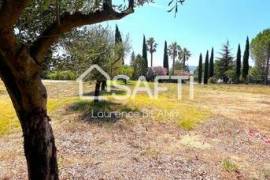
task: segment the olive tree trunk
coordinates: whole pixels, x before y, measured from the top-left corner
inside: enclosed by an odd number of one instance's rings
[[[52,129],[50,123],[50,119],[47,114],[47,93],[40,77],[40,68],[27,53],[27,51],[23,51],[21,55],[23,55],[14,60],[6,59],[0,53],[0,63],[1,77],[11,98],[19,120],[21,125],[24,141],[24,152],[26,157],[28,169],[28,177],[32,180],[49,180],[58,179],[58,169],[55,142]],[[12,61],[16,63],[11,65]]]

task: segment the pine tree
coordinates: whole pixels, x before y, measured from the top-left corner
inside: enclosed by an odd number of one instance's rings
[[[209,77],[213,77],[214,75],[214,49],[213,47],[211,51],[210,62],[209,73]]]
[[[246,80],[247,82],[247,79],[249,71],[249,53],[250,55],[249,50],[250,50],[249,45],[249,38],[247,37],[245,50],[244,52],[243,61],[243,65],[242,76],[245,82]]]
[[[203,66],[202,68],[203,64],[202,66],[202,60],[203,58],[201,53],[199,59],[198,73],[198,81],[200,85],[202,82],[202,76],[203,68],[202,70]]]
[[[204,76],[204,84],[208,84],[209,72],[209,65],[208,67],[209,61],[209,51],[207,51],[205,61]]]
[[[216,63],[216,72],[217,78],[221,78],[225,84],[226,83],[227,83],[231,77],[230,76],[231,72],[233,71],[234,74],[233,67],[233,57],[231,52],[230,45],[229,41],[227,41],[223,46],[223,48],[221,54],[220,52],[221,56]]]
[[[240,82],[241,70],[241,47],[239,43],[237,54],[236,63],[236,82],[239,83]]]
[[[148,69],[148,65],[147,52],[147,48],[146,39],[144,35],[143,40],[143,46],[142,53],[142,57],[144,60],[144,64],[143,69],[144,67],[143,71],[142,71],[144,76],[146,76]]]
[[[168,56],[167,41],[165,41],[164,50],[163,65],[163,67],[167,69],[167,75],[169,75],[169,65]]]

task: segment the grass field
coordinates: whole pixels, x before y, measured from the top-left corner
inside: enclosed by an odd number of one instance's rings
[[[48,111],[53,120],[52,123],[55,134],[58,151],[58,155],[61,178],[90,179],[125,179],[129,177],[133,179],[140,179],[146,177],[145,179],[209,179],[213,178],[220,179],[270,179],[270,87],[255,85],[211,85],[205,86],[195,85],[194,99],[189,99],[189,85],[183,85],[183,99],[179,102],[176,95],[177,87],[173,84],[160,84],[169,90],[161,94],[159,99],[150,99],[146,94],[140,93],[133,99],[129,99],[125,101],[113,100],[110,94],[107,95],[109,100],[97,104],[77,98],[78,86],[75,82],[45,82],[49,96]],[[22,179],[26,178],[26,166],[24,158],[20,127],[11,103],[2,83],[0,83],[0,178]],[[115,112],[135,113],[139,114],[135,118],[130,116],[116,117]],[[108,113],[113,112],[112,116],[99,118],[91,117],[93,111],[96,116],[100,112]],[[88,85],[86,90],[91,91],[93,87]],[[129,86],[134,88],[134,81]]]

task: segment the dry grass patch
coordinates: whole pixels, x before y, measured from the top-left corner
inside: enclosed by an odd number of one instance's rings
[[[180,127],[186,129],[186,130],[190,130],[197,126],[200,123],[206,120],[207,120],[210,115],[210,112],[206,109],[201,108],[191,103],[186,103],[182,101],[178,101],[174,99],[169,99],[166,97],[162,96],[157,99],[152,99],[145,95],[137,95],[135,99],[131,99],[130,98],[126,105],[140,109],[150,116],[151,119],[159,122],[168,123],[174,123]]]

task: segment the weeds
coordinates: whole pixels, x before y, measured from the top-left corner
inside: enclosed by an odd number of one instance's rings
[[[224,159],[222,162],[222,166],[226,171],[230,172],[234,172],[238,170],[238,166],[232,161],[229,159]]]

